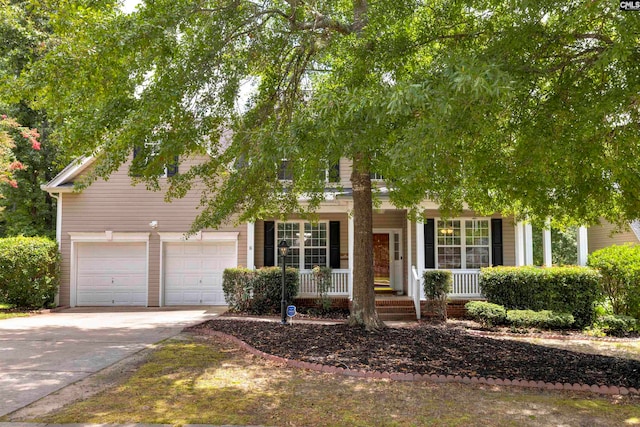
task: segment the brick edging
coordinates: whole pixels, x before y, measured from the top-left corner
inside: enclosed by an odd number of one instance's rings
[[[634,388],[600,385],[591,385],[575,383],[554,383],[541,381],[500,379],[471,376],[438,375],[434,374],[427,375],[408,373],[394,373],[374,371],[355,370],[286,358],[270,354],[257,349],[235,336],[220,331],[208,330],[190,330],[198,334],[210,335],[226,339],[233,342],[250,353],[268,360],[292,367],[359,378],[380,379],[387,379],[395,381],[429,381],[435,383],[449,383],[480,384],[506,386],[515,386],[525,388],[536,388],[546,390],[559,390],[585,392],[590,392],[609,395],[640,395],[640,390]]]

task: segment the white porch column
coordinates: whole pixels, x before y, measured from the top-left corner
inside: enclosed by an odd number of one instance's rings
[[[524,238],[525,240],[524,226],[523,222],[517,222],[515,225],[515,262],[516,266],[521,266],[525,265],[525,247]]]
[[[413,240],[412,231],[412,222],[407,218],[407,246],[406,255],[407,269],[408,273],[406,282],[408,285],[408,295],[411,295],[411,286],[413,276],[412,275],[412,268],[413,264],[412,255],[412,238]]]
[[[255,269],[255,222],[247,222],[247,258],[246,265],[248,269]]]
[[[354,237],[355,239],[353,212],[348,217],[348,266],[349,272],[348,276],[349,298],[351,301],[353,298],[353,280],[354,258]]]
[[[416,237],[417,257],[416,261],[418,273],[419,278],[423,275],[425,268],[424,238],[424,222],[417,221],[416,224]],[[419,285],[417,291],[418,295],[422,300],[422,292]]]
[[[552,267],[552,261],[551,230],[548,224],[548,228],[543,229],[543,266],[548,267]]]
[[[419,276],[423,274],[425,267],[424,239],[424,222],[416,222],[416,240],[417,256],[416,263]]]
[[[578,250],[577,257],[578,265],[583,266],[587,265],[588,249],[588,239],[587,228],[583,226],[578,228],[577,235],[577,252]]]
[[[533,246],[532,229],[532,225],[529,223],[524,223],[524,235],[525,257],[525,265],[529,266],[533,264]]]

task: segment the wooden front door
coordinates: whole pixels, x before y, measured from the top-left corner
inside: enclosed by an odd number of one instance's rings
[[[389,249],[390,245],[388,233],[373,233],[373,247],[374,269],[374,281],[376,285],[383,285],[390,286],[390,258]]]

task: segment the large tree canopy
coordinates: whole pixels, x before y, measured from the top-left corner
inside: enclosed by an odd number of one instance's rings
[[[50,33],[48,14],[22,0],[0,0],[0,85],[0,140],[9,138],[11,142],[10,150],[7,154],[11,160],[6,164],[7,174],[0,173],[0,236],[15,235],[40,235],[55,236],[55,222],[56,212],[53,199],[39,187],[52,179],[70,159],[64,157],[60,146],[48,140],[49,129],[45,112],[32,109],[28,104],[35,97],[28,80],[19,78],[29,65],[44,53]]]
[[[618,11],[611,1],[505,0],[435,1],[173,0],[144,1],[132,14],[122,13],[115,1],[70,2],[39,1],[50,13],[56,37],[48,42],[45,59],[31,66],[27,87],[38,88],[37,101],[51,112],[60,126],[59,137],[80,154],[101,149],[96,175],[109,175],[127,159],[133,147],[146,140],[149,153],[144,164],[131,164],[149,184],[157,187],[158,172],[177,154],[208,152],[210,161],[172,178],[168,197],[182,196],[196,178],[208,184],[194,229],[214,227],[236,212],[244,220],[315,209],[324,197],[325,183],[318,172],[344,157],[353,161],[353,193],[357,264],[354,273],[354,307],[351,321],[380,327],[372,307],[371,194],[370,172],[385,176],[391,202],[416,214],[423,199],[437,201],[446,216],[467,207],[482,213],[499,211],[542,221],[549,216],[563,223],[596,221],[601,215],[615,221],[639,217],[640,13]],[[281,159],[287,159],[293,181],[280,182],[277,175]]]

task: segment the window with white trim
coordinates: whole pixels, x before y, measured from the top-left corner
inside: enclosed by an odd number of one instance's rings
[[[490,266],[490,237],[489,220],[485,219],[477,219],[459,220],[437,220],[437,268],[446,269],[477,269]]]
[[[277,243],[285,239],[290,246],[286,261],[286,265],[305,270],[311,269],[315,266],[328,266],[329,243],[328,234],[328,226],[327,222],[321,222],[314,224],[307,222],[281,222],[276,225]],[[279,266],[280,260],[279,254],[276,252],[277,261]],[[299,234],[302,229],[304,234]]]
[[[336,164],[331,164],[329,168],[318,170],[318,177],[326,183],[332,183],[339,182],[340,178],[339,163],[334,163]],[[293,165],[291,161],[286,159],[282,159],[278,171],[278,180],[283,181],[293,181]]]
[[[276,258],[279,266],[280,257],[277,246],[283,239],[288,243],[289,247],[286,259],[286,265],[297,267],[299,263],[300,245],[300,223],[294,222],[289,222],[285,223],[277,223]]]

